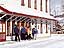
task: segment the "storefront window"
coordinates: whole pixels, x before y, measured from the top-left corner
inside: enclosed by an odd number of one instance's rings
[[[3,24],[3,32],[5,32],[5,24]]]
[[[2,32],[2,24],[0,24],[0,32]]]

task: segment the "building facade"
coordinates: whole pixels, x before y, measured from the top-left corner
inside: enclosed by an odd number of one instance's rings
[[[4,1],[1,0],[0,2],[1,2],[0,6],[0,10],[2,11],[0,14],[1,18],[0,16],[1,21],[2,19],[1,23],[2,21],[6,24],[2,25],[1,26],[1,27],[5,26],[4,29],[2,29],[2,32],[0,34],[2,34],[3,30],[4,30],[5,30],[5,34],[4,36],[6,39],[5,35],[8,35],[8,36],[12,34],[13,36],[14,32],[13,34],[13,29],[12,29],[14,24],[18,24],[20,29],[21,29],[21,26],[26,26],[24,27],[29,26],[30,26],[30,30],[32,34],[32,29],[35,28],[35,25],[38,31],[38,33],[37,37],[39,37],[50,36],[52,31],[53,33],[54,31],[54,29],[57,21],[51,16],[49,14],[49,0],[2,0]],[[1,39],[0,38],[0,40],[1,40]]]

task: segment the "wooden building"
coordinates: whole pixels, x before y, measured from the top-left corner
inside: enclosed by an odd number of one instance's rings
[[[0,23],[1,25],[0,25],[0,28],[1,28],[0,30],[2,29],[2,31],[0,31],[1,33],[0,33],[0,38],[1,38],[1,34],[3,35],[3,32],[6,32],[4,33],[5,35],[4,36],[5,38],[4,38],[6,40],[6,37],[5,36],[7,36],[7,35],[10,36],[12,34],[13,35],[14,33],[13,33],[13,26],[14,24],[18,24],[20,29],[21,29],[21,26],[23,26],[23,25],[26,26],[28,24],[30,27],[32,32],[32,28],[34,28],[36,26],[38,30],[38,34],[37,37],[44,37],[44,36],[49,36],[51,35],[50,32],[53,32],[53,27],[55,27],[55,23],[58,22],[54,19],[55,18],[49,15],[49,0],[7,0],[5,2],[1,0],[2,4],[0,6],[0,10],[3,11],[3,13],[0,13],[0,19],[2,20],[0,22],[2,22],[2,23]],[[4,28],[3,26],[5,26]],[[3,29],[1,27],[3,27]],[[2,39],[0,39],[1,41]],[[4,24],[2,25],[2,24]],[[2,21],[3,21],[3,22]]]

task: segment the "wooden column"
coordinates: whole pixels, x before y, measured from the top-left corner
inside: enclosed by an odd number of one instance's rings
[[[47,20],[46,23],[46,33],[48,33],[47,28]]]
[[[12,33],[12,21],[10,21],[10,33]]]
[[[6,22],[6,36],[7,34],[7,20]]]

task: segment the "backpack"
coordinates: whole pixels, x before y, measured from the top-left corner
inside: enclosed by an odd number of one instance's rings
[[[35,34],[38,33],[37,29],[34,29],[34,32]]]

